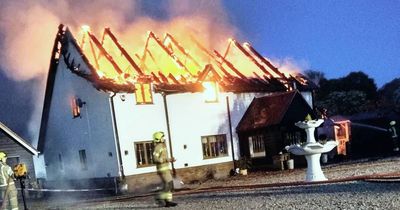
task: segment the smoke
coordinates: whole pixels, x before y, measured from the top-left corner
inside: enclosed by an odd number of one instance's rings
[[[309,63],[305,60],[295,60],[294,58],[289,57],[282,59],[278,59],[274,58],[270,59],[267,58],[267,60],[270,60],[274,66],[278,68],[281,71],[285,73],[288,73],[296,75],[296,73],[304,73],[305,70],[310,68],[310,67]]]
[[[142,50],[148,31],[150,30],[161,36],[165,33],[172,33],[179,41],[189,34],[194,34],[198,40],[208,49],[221,49],[226,46],[226,39],[234,35],[237,29],[228,24],[227,15],[223,9],[222,1],[209,1],[201,0],[197,1],[185,0],[151,1],[139,0],[135,1],[127,0],[96,0],[92,1],[62,0],[57,1],[47,0],[18,0],[16,1],[0,1],[0,8],[0,68],[10,79],[17,81],[28,81],[32,79],[39,81],[36,89],[31,91],[35,101],[31,102],[34,108],[28,127],[33,146],[37,145],[37,141],[45,89],[45,83],[49,66],[51,53],[58,25],[63,22],[76,36],[82,25],[89,25],[93,33],[99,35],[105,27],[110,27],[127,49],[136,52]]]

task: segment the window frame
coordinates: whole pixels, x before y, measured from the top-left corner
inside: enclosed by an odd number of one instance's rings
[[[144,141],[138,141],[134,142],[134,148],[136,160],[136,164],[137,168],[141,168],[155,166],[153,159],[154,144],[152,140],[148,140]],[[143,145],[143,150],[138,151],[139,146],[137,145]],[[139,164],[140,160],[144,160],[145,163],[141,164]],[[143,154],[138,152],[143,151]],[[150,146],[150,148],[147,148],[147,146]]]
[[[79,156],[81,168],[83,170],[88,170],[87,158],[86,151],[85,149],[81,149],[83,150],[79,150]]]
[[[264,135],[260,134],[256,135],[253,135],[248,137],[249,142],[249,146],[250,152],[251,157],[265,157],[266,155],[266,151],[265,140]]]
[[[58,169],[62,172],[64,172],[64,165],[63,158],[61,153],[59,153],[58,156]]]
[[[226,134],[217,134],[215,135],[211,135],[201,136],[201,140],[202,150],[203,160],[210,159],[225,157],[229,156],[228,143]],[[220,146],[221,146],[221,144],[217,144],[218,141],[221,140],[219,137],[222,137],[222,146],[224,147],[224,152],[220,152],[217,147]],[[210,142],[210,141],[212,137],[215,137],[215,142]],[[205,145],[206,144],[209,146],[205,147]],[[205,139],[208,142],[204,142]],[[209,155],[206,155],[206,153],[209,153]],[[208,152],[206,151],[208,148]]]
[[[219,94],[220,96],[219,86],[217,82],[213,81],[204,81],[202,84],[202,85],[204,89],[202,93],[204,98],[205,103],[218,103],[219,101]],[[213,86],[213,94],[214,98],[212,99],[208,98],[207,93],[208,92],[212,90],[208,88],[207,84],[209,84]]]
[[[78,118],[78,117],[81,118],[81,112],[79,102],[78,103],[79,98],[75,96],[71,98],[70,101],[71,108],[72,114],[73,119]]]
[[[154,104],[152,87],[151,83],[136,83],[134,84],[136,89],[135,91],[135,95],[136,105],[141,105]],[[149,95],[149,100],[147,100],[146,95],[146,93],[150,94]],[[148,90],[146,89],[145,88],[146,85],[148,85]],[[138,99],[139,97],[141,100],[140,102]],[[147,90],[148,92],[146,92]]]

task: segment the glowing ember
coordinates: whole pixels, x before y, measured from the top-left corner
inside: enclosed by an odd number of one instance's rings
[[[84,26],[81,26],[82,31],[85,33],[90,32],[90,26],[86,25],[82,25]]]

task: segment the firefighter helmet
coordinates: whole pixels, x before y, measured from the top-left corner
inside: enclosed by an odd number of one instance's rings
[[[0,160],[3,160],[3,158],[7,157],[6,153],[2,152],[0,152]]]
[[[392,126],[393,126],[397,123],[395,121],[391,121],[389,124]]]
[[[153,142],[157,143],[162,141],[163,137],[164,137],[164,133],[161,131],[157,131],[159,132],[155,132],[153,135]]]

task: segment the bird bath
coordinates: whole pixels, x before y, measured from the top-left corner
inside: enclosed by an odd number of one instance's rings
[[[285,149],[289,152],[295,155],[304,155],[307,161],[307,165],[306,180],[308,182],[318,181],[322,181],[327,180],[322,171],[320,163],[320,159],[321,153],[325,153],[330,151],[337,146],[337,142],[332,140],[328,141],[324,144],[319,143],[315,141],[314,132],[316,127],[320,126],[323,122],[322,118],[317,120],[312,120],[300,121],[294,124],[305,130],[307,136],[307,140],[305,143],[286,146]]]

